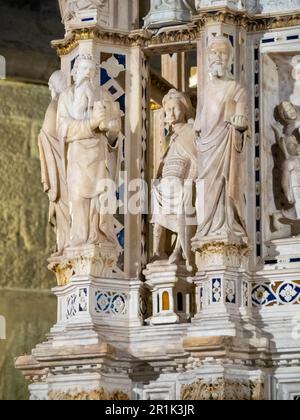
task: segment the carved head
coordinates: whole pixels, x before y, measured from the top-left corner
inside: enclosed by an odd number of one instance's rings
[[[92,56],[90,55],[80,55],[76,60],[71,74],[73,78],[76,85],[80,85],[83,81],[87,80],[91,81],[94,79],[97,67],[96,63]]]
[[[189,119],[194,118],[194,109],[192,105],[191,101],[188,95],[184,93],[180,92],[175,89],[171,89],[168,94],[164,97],[163,102],[163,106],[165,113],[165,123],[168,125],[172,125],[182,123],[187,123]]]
[[[278,113],[280,117],[281,120],[286,124],[290,123],[289,122],[297,120],[298,116],[298,115],[297,111],[295,107],[292,103],[288,101],[283,101],[278,107]]]
[[[67,89],[67,79],[64,73],[60,70],[58,70],[53,73],[50,78],[48,84],[51,94],[52,100],[58,100],[59,95],[66,89]]]
[[[208,54],[209,72],[212,78],[223,78],[227,76],[230,72],[232,63],[233,63],[234,52],[233,48],[229,39],[223,36],[217,36],[213,38],[208,47]]]

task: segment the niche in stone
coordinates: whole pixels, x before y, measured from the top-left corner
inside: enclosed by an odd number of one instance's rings
[[[300,54],[278,52],[274,53],[263,54],[263,78],[264,94],[262,98],[263,128],[262,143],[263,147],[262,152],[262,178],[264,187],[262,192],[263,200],[263,209],[265,240],[286,239],[300,234],[300,208],[298,212],[300,201],[300,194],[298,198],[298,186],[300,179],[300,139],[299,135],[300,119],[300,95],[298,91],[298,86],[300,78]]]

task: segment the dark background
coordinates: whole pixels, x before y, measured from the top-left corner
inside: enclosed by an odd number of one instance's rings
[[[7,77],[27,81],[46,82],[53,71],[58,68],[59,62],[55,52],[51,47],[51,40],[63,38],[64,31],[60,15],[58,1],[54,0],[0,0],[0,47],[1,55],[5,56],[7,63]]]

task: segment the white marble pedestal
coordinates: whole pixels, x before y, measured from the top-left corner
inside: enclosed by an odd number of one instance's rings
[[[267,261],[268,265],[275,265],[281,269],[289,268],[291,264],[298,264],[300,267],[300,237],[292,237],[285,239],[279,239],[268,242],[266,245],[268,249],[268,256]]]
[[[144,273],[146,277],[146,285],[152,293],[153,313],[151,317],[146,322],[147,324],[154,325],[174,324],[182,322],[187,322],[190,320],[192,311],[191,304],[191,294],[193,287],[188,283],[187,278],[190,273],[187,272],[185,266],[179,266],[175,264],[171,264],[167,261],[157,261],[148,265]]]

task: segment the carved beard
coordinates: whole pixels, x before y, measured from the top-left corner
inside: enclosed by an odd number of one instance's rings
[[[93,84],[89,79],[85,79],[79,86],[77,86],[74,93],[74,97],[73,101],[75,113],[77,119],[83,119],[88,117],[94,102],[94,95]]]
[[[225,67],[223,63],[213,63],[210,67],[210,72],[212,76],[212,77],[223,78],[227,73],[226,67]]]

